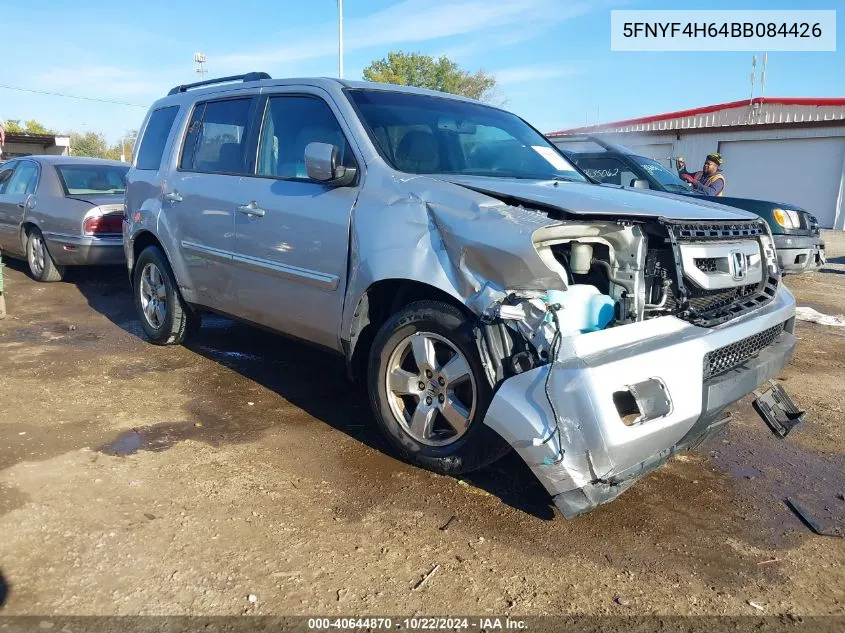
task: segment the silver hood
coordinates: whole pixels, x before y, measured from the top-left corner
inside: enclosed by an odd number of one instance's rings
[[[574,215],[595,216],[666,218],[672,220],[702,221],[706,220],[729,221],[754,220],[760,217],[748,212],[704,200],[699,200],[667,193],[648,190],[635,190],[612,186],[545,180],[530,180],[475,176],[433,175],[431,177],[465,187],[496,198],[507,197],[523,203],[545,205]]]

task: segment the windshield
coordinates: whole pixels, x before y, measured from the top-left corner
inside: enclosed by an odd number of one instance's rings
[[[67,195],[123,194],[125,190],[126,176],[129,166],[83,164],[78,165],[57,165],[56,169],[59,175]]]
[[[674,193],[688,193],[692,192],[691,187],[677,176],[677,174],[669,170],[660,163],[654,160],[640,156],[631,156],[630,158],[645,171],[667,191]]]
[[[424,95],[377,90],[353,89],[346,92],[356,107],[375,145],[385,160],[399,171],[417,174],[436,174],[471,175],[517,178],[586,181],[573,165],[544,137],[515,115],[480,104]]]

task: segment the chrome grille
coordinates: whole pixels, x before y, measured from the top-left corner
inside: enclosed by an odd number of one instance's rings
[[[744,298],[753,295],[758,289],[758,284],[752,284],[724,290],[725,289],[712,290],[691,289],[690,295],[689,304],[696,312],[703,313],[718,310]]]
[[[670,225],[675,237],[678,241],[702,241],[714,239],[725,239],[747,237],[756,237],[766,233],[763,223],[757,222],[733,223],[715,222],[703,222],[701,223],[682,223]]]
[[[777,292],[780,279],[774,248],[765,223],[761,220],[726,222],[722,221],[678,222],[664,220],[675,259],[681,267],[678,279],[677,300],[673,308],[679,310],[677,316],[701,327],[713,327],[760,307],[773,299]],[[744,244],[752,242],[759,246],[760,262],[762,266],[762,280],[757,272],[755,280],[748,279],[741,285],[734,286],[721,283],[716,288],[707,288],[700,283],[702,275],[707,276],[734,272],[724,256],[721,261],[710,252],[721,252],[729,241]],[[684,264],[679,261],[684,258],[685,248],[687,253],[697,250],[696,254]],[[734,277],[735,282],[742,284],[741,280]]]
[[[728,371],[741,365],[775,342],[783,332],[786,324],[782,323],[778,325],[731,344],[706,353],[703,362],[703,371],[705,380]]]

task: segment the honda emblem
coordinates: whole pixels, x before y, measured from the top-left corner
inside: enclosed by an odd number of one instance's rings
[[[747,273],[747,259],[745,254],[740,251],[732,251],[730,255],[730,263],[732,276],[734,280],[741,280],[745,278]]]

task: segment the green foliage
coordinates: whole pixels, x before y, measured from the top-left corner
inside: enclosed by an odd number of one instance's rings
[[[70,149],[72,155],[120,160],[122,154],[127,162],[131,159],[133,148],[137,135],[137,130],[130,130],[119,141],[110,145],[103,134],[91,131],[85,133],[69,132],[71,143]],[[5,133],[32,134],[55,134],[56,132],[34,119],[28,120],[22,123],[20,119],[10,119],[5,122]]]
[[[52,134],[55,132],[48,128],[36,120],[32,119],[21,123],[21,121],[17,119],[10,119],[5,122],[5,129],[6,133],[28,134]]]
[[[71,132],[70,137],[70,144],[71,154],[75,156],[82,156],[100,158],[106,158],[110,148],[105,138],[101,133],[93,132],[87,132],[83,134],[75,132]]]
[[[25,133],[25,128],[20,125],[20,121],[15,119],[10,119],[5,121],[5,125],[4,128],[7,133]]]
[[[131,158],[133,145],[138,131],[131,131],[115,144],[109,145],[104,135],[97,132],[88,132],[83,134],[75,132],[70,132],[71,144],[71,154],[75,156],[82,156],[115,160],[120,160],[122,153],[127,163]]]
[[[490,101],[494,96],[496,81],[495,77],[482,70],[471,72],[464,70],[455,62],[444,56],[437,59],[431,56],[415,53],[407,53],[400,51],[391,51],[386,58],[374,61],[362,71],[365,80],[377,82],[413,86],[446,92],[484,101]]]
[[[36,120],[32,119],[25,122],[26,133],[31,134],[54,134],[54,131],[48,128]]]

